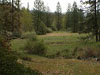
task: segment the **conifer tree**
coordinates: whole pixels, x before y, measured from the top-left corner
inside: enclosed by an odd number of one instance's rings
[[[71,4],[69,2],[66,14],[66,18],[65,21],[66,27],[65,25],[66,29],[67,31],[70,27],[71,29],[72,23],[72,13],[71,8]]]
[[[33,21],[34,25],[34,28],[36,33],[39,34],[46,34],[46,26],[44,22],[45,18],[44,20],[45,17],[44,16],[45,9],[44,2],[40,0],[35,0],[34,5],[33,15],[34,23]]]
[[[58,1],[56,8],[56,27],[58,31],[62,29],[62,12],[61,14],[62,9],[61,11],[61,6],[59,2]]]
[[[46,9],[46,26],[50,28],[51,28],[51,22],[52,24],[51,19],[51,15],[49,6],[47,6]]]
[[[75,2],[73,3],[72,12],[72,24],[73,22],[72,27],[73,32],[78,32],[79,29],[77,28],[79,28],[78,23],[78,10],[77,3]]]
[[[87,15],[88,13],[87,19],[89,20],[86,20],[87,26],[88,28],[91,28],[87,30],[90,30],[95,37],[96,37],[96,41],[98,42],[100,38],[99,37],[99,26],[97,22],[98,21],[97,14],[98,9],[97,6],[99,2],[99,0],[86,0],[88,1],[83,2],[85,1],[82,1],[83,4],[89,4],[89,7],[86,8],[88,9],[87,12],[88,10]],[[89,27],[90,25],[92,27]],[[89,25],[89,26],[88,26],[88,25]]]

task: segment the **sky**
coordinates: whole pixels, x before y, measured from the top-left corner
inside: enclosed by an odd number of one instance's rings
[[[65,11],[66,13],[68,3],[74,4],[72,3],[75,1],[76,1],[79,6],[80,4],[80,0],[43,0],[41,0],[45,2],[44,3],[47,7],[47,4],[50,8],[50,11],[53,12],[55,12],[57,4],[57,2],[60,2],[62,9],[63,14]],[[23,6],[26,7],[27,7],[28,1],[29,3],[30,10],[31,9],[33,9],[34,5],[34,1],[36,0],[21,0],[22,6],[23,8]]]

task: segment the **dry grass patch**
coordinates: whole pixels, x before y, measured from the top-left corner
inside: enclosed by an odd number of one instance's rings
[[[43,37],[54,36],[69,36],[80,35],[77,33],[72,33],[68,32],[70,33],[66,32],[61,32],[57,33],[59,32],[55,32],[53,33],[49,33],[45,35],[39,35],[39,37]]]
[[[42,58],[41,60],[41,56],[37,61],[37,57],[36,60],[33,56],[33,61],[32,62],[24,61],[23,60],[24,65],[25,65],[32,68],[32,69],[36,69],[43,73],[43,75],[99,75],[100,73],[100,64],[98,62],[84,61],[73,59],[51,59],[43,58],[45,59]]]

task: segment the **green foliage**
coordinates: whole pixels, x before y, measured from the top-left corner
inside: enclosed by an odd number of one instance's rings
[[[35,0],[34,5],[34,9],[32,13],[33,15],[33,19],[34,25],[33,23],[35,31],[35,32],[40,35],[48,33],[46,31],[46,24],[45,26],[46,22],[45,11],[45,6],[43,1],[41,0]]]
[[[47,28],[47,33],[50,33],[54,31],[50,28]]]
[[[47,28],[43,22],[41,21],[40,20],[40,24],[38,28],[39,30],[35,32],[39,35],[43,35],[47,33]]]
[[[11,8],[9,4],[7,6],[6,2],[5,4],[1,5],[3,4],[0,4],[0,20],[1,18],[0,23],[3,31],[6,30],[7,31],[11,31],[11,13],[10,12]],[[5,9],[6,9],[6,10],[5,11]]]
[[[47,47],[46,46],[43,41],[37,40],[33,40],[31,37],[27,42],[24,49],[30,54],[40,55],[41,56],[45,56],[46,54]]]
[[[20,11],[19,10],[21,9],[19,9],[17,4],[15,0],[15,3],[13,4],[13,6],[14,4],[13,9],[12,11],[11,1],[5,0],[7,1],[5,1],[1,3],[0,4],[0,15],[3,15],[1,16],[0,17],[0,24],[1,26],[0,27],[2,31],[3,34],[4,32],[4,34],[8,32],[13,32],[11,33],[15,32],[19,32],[17,33],[21,34],[21,30],[19,29],[21,29],[20,22],[20,18],[19,20],[20,16]]]
[[[13,32],[12,34],[13,38],[20,38],[21,37],[21,33],[17,32]]]
[[[45,25],[49,28],[51,28],[52,22],[52,13],[50,13],[50,9],[48,5],[46,8],[46,12],[45,15],[46,19],[44,20],[46,20]]]
[[[60,3],[58,1],[56,11],[56,27],[58,31],[62,29],[62,13],[60,12],[62,12]]]
[[[75,2],[73,3],[72,14],[72,31],[74,32],[78,32],[79,28],[79,27],[78,20],[79,22],[78,17],[78,10],[77,3]]]
[[[41,73],[37,71],[32,70],[23,66],[23,65],[17,62],[18,58],[17,59],[16,54],[15,56],[11,50],[10,51],[9,45],[6,41],[1,35],[0,37],[0,75],[41,75]]]
[[[26,31],[30,31],[34,30],[33,24],[32,20],[33,21],[31,12],[27,9],[23,8],[22,9],[21,11],[22,15],[20,19],[21,19],[22,30],[26,32]]]
[[[76,32],[78,32],[83,33],[83,32],[85,29],[85,25],[83,24],[85,17],[84,13],[82,9],[82,7],[80,7],[80,10],[78,7],[76,2],[74,2],[72,8],[70,3],[69,5],[68,3],[67,14],[66,12],[65,22],[65,26],[67,31]]]
[[[98,15],[100,12],[99,10],[100,1],[99,0],[97,1],[97,0],[87,0],[87,1],[82,1],[83,2],[83,4],[87,5],[88,3],[89,7],[87,7],[88,8],[88,10],[86,9],[86,11],[88,11],[87,16],[86,16],[86,19],[84,23],[86,26],[85,27],[87,28],[84,30],[87,31],[88,33],[90,32],[91,33],[96,37],[96,41],[98,42],[98,41],[100,41],[100,34],[99,33],[100,33],[100,29],[99,28],[100,28],[100,25],[99,25],[98,20],[99,20]],[[89,10],[89,11],[88,10]]]
[[[72,52],[69,50],[67,49],[61,52],[61,56],[62,56],[67,59],[71,59],[72,57]]]
[[[57,31],[57,29],[55,25],[52,25],[51,29],[54,31]]]
[[[72,15],[71,8],[71,4],[68,4],[68,6],[66,16],[65,21],[66,19],[65,24],[66,29],[67,31],[70,27],[71,29],[72,21],[72,17],[71,13]]]
[[[42,41],[28,41],[25,47],[25,48],[28,52],[30,54],[34,54],[42,56],[46,55],[46,49],[47,49],[45,45]]]
[[[37,37],[35,32],[26,32],[28,33],[24,33],[22,38],[24,39],[37,40]]]

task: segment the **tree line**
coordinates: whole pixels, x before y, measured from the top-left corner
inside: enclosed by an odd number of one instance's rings
[[[11,0],[13,1],[7,0],[0,0],[0,28],[2,29],[0,29],[4,34],[9,32],[14,36],[20,37],[23,32],[31,31],[35,31],[37,35],[38,34],[41,35],[55,31],[60,31],[65,30],[63,31],[68,31],[76,33],[88,33],[94,36],[96,36],[96,41],[100,41],[100,21],[99,23],[100,17],[100,0],[91,0],[83,1],[81,0],[81,6],[79,6],[78,7],[77,2],[73,1],[75,2],[71,5],[69,2],[66,12],[67,13],[62,13],[62,8],[59,1],[56,6],[56,11],[54,12],[50,12],[50,7],[45,5],[44,1],[40,0],[35,0],[34,2],[34,6],[33,10],[30,10],[29,7],[29,3],[27,7],[27,8],[21,7],[21,1],[19,0]],[[86,6],[88,7],[83,7]],[[66,5],[67,7],[67,4]]]
[[[21,75],[19,74],[24,75],[42,75],[39,71],[35,70],[33,70],[24,66],[24,65],[18,62],[18,58],[19,60],[17,53],[13,51],[12,51],[10,43],[10,40],[16,37],[20,37],[22,35],[21,22],[22,24],[21,19],[20,21],[22,15],[21,14],[22,10],[20,8],[20,1],[18,0],[12,0],[12,3],[11,0],[0,0],[0,75]]]

